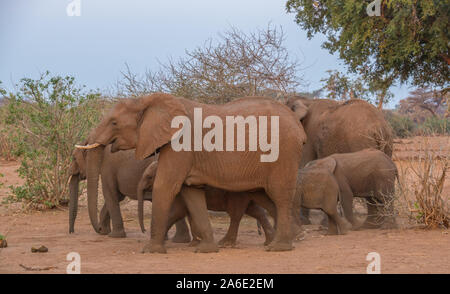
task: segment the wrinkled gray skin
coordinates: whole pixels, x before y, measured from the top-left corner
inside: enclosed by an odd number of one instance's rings
[[[103,192],[105,203],[100,213],[100,224],[98,233],[104,235],[108,234],[111,237],[121,238],[126,236],[122,219],[119,202],[127,196],[132,199],[137,199],[137,188],[138,182],[147,166],[155,160],[154,156],[141,161],[135,159],[134,150],[121,151],[116,153],[110,153],[111,145],[101,149],[102,163],[99,168],[101,176]],[[79,182],[86,179],[86,169],[89,164],[97,164],[87,162],[87,151],[79,149],[75,149],[73,153],[73,161],[71,165],[70,195],[69,210],[69,233],[74,233],[74,225],[78,209],[78,190]],[[186,221],[182,219],[176,223],[177,228],[177,232],[172,241],[177,242],[190,242],[190,236]],[[90,191],[92,192],[88,197],[88,201],[97,203],[98,191]],[[143,196],[145,200],[151,200],[151,191]],[[111,220],[112,222],[112,232],[111,229]]]
[[[262,207],[266,208],[274,219],[276,219],[275,210],[275,206],[268,196],[264,193],[230,192],[210,187],[204,187],[205,193],[207,209],[214,211],[226,211],[230,217],[230,225],[226,235],[219,241],[219,245],[224,246],[235,246],[240,221],[244,214],[251,216],[258,220],[261,224],[265,233],[266,238],[265,245],[269,244],[273,238],[274,232],[273,228],[267,218],[265,210]],[[157,167],[157,162],[155,161],[147,167],[138,185],[138,208],[139,222],[142,230],[144,233],[143,212],[144,191],[152,189],[156,175]],[[183,219],[188,215],[188,211],[182,197],[179,194],[175,199],[169,215],[169,227],[178,220]],[[194,242],[198,242],[199,237],[193,228],[192,233],[194,238]],[[180,194],[182,194],[184,189],[182,188]]]
[[[300,96],[296,96],[289,99],[286,104],[297,116],[301,122],[307,135],[307,141],[304,146],[301,161],[300,168],[304,167],[308,162],[338,153],[347,153],[359,151],[368,148],[372,148],[380,150],[385,153],[388,157],[392,157],[393,145],[393,136],[391,128],[384,118],[383,113],[369,103],[363,100],[355,99],[342,102],[326,99],[310,99]],[[309,211],[306,209],[302,209],[302,220],[304,224],[309,224]]]
[[[300,181],[303,190],[312,195],[321,195],[324,188],[334,190],[328,193],[335,195],[339,193],[345,217],[355,226],[352,207],[353,201],[353,197],[365,197],[368,201],[368,216],[363,226],[366,228],[391,227],[395,226],[395,220],[393,214],[391,205],[386,205],[392,198],[395,188],[395,181],[398,174],[396,166],[388,156],[379,150],[373,149],[365,149],[360,151],[351,153],[336,154],[310,162],[306,166],[302,171],[307,174],[315,174],[314,177],[305,177]],[[329,184],[325,185],[322,183],[328,183],[332,181],[337,181],[338,187]],[[315,177],[321,177],[320,180]]]
[[[340,216],[337,209],[340,198],[340,192],[338,183],[333,173],[336,166],[317,166],[313,164],[298,171],[296,198],[298,200],[302,207],[310,209],[321,209],[328,217],[328,235],[345,234],[352,226],[344,217]]]
[[[266,239],[264,244],[267,245],[272,241],[274,233],[274,229],[267,218],[265,210],[269,213],[274,220],[276,220],[276,209],[274,204],[264,191],[244,192],[230,192],[212,187],[204,186],[207,209],[214,211],[226,211],[230,217],[230,226],[225,236],[219,241],[219,245],[226,246],[234,246],[236,243],[239,225],[244,214],[254,217],[261,225],[265,233]],[[152,189],[156,175],[158,163],[155,161],[148,166],[143,175],[138,185],[138,208],[139,222],[142,230],[144,233],[143,210],[144,191]],[[169,215],[169,227],[178,220],[183,218],[188,215],[188,211],[182,197],[178,195],[175,200]],[[301,223],[298,217],[293,219],[296,222],[294,235],[298,236],[301,232]],[[198,236],[193,228],[192,233],[194,237],[194,241],[198,241]],[[182,194],[184,188],[182,188],[180,194]]]

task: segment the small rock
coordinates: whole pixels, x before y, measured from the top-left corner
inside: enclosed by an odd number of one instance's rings
[[[7,243],[6,239],[0,239],[0,248],[6,248],[7,247]]]
[[[48,248],[43,245],[38,248],[33,247],[31,248],[31,252],[35,253],[40,252],[38,253],[43,253],[48,252]]]

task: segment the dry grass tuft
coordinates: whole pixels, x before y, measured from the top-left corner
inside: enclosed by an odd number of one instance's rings
[[[426,137],[420,146],[418,155],[408,157],[401,160],[398,165],[399,173],[399,178],[396,193],[397,200],[404,200],[396,207],[408,215],[409,219],[428,228],[449,228],[450,224],[449,195],[443,194],[445,180],[450,166],[450,156],[447,150],[441,150],[431,149]]]

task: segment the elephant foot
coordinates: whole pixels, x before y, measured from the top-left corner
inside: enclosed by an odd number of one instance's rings
[[[351,223],[345,220],[344,219],[344,223],[342,227],[341,229],[340,227],[340,232],[341,234],[345,234],[349,231],[352,230],[353,226]]]
[[[338,229],[336,228],[338,227],[333,226],[329,226],[328,228],[327,235],[338,235],[339,233]]]
[[[111,233],[111,231],[110,227],[103,226],[99,227],[99,228],[97,233],[101,235],[107,235]]]
[[[293,234],[294,240],[295,240],[299,241],[304,239],[305,237],[305,229],[303,227],[296,224],[294,224],[293,227]]]
[[[221,247],[234,247],[236,246],[236,242],[235,238],[234,240],[230,238],[225,238],[225,237],[219,241],[218,244]]]
[[[124,230],[119,230],[121,231],[113,231],[107,235],[110,237],[113,238],[125,238],[126,236],[126,234]]]
[[[171,240],[172,242],[177,243],[187,243],[191,242],[191,238],[189,234],[175,234],[175,235]]]
[[[198,239],[193,239],[189,244],[188,246],[191,247],[195,247],[199,245],[200,244],[200,240]]]
[[[264,243],[264,246],[266,246],[270,244],[273,240],[274,238],[274,234],[269,234],[271,235],[266,235],[266,239]]]
[[[273,242],[266,246],[265,245],[265,250],[268,251],[289,251],[293,249],[292,243],[280,242]]]
[[[167,253],[166,249],[165,249],[164,245],[160,244],[155,244],[149,243],[145,245],[141,251],[141,253],[159,253],[163,254]]]
[[[197,253],[215,253],[219,251],[219,249],[217,245],[213,242],[200,242],[196,248],[195,251]]]

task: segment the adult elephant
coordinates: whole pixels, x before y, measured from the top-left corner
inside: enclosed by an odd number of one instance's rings
[[[164,240],[170,208],[175,197],[183,186],[183,194],[194,223],[203,238],[197,248],[201,252],[217,251],[208,217],[204,193],[198,186],[206,185],[230,191],[246,191],[258,189],[264,189],[275,205],[277,212],[277,229],[273,240],[265,249],[275,251],[292,250],[292,208],[296,185],[296,175],[300,164],[302,147],[306,140],[303,128],[292,111],[284,105],[269,98],[259,97],[245,97],[223,105],[208,105],[166,94],[158,93],[136,99],[129,99],[118,103],[89,136],[87,148],[95,148],[112,144],[112,152],[128,149],[136,148],[136,157],[141,160],[160,150],[159,165],[153,189],[153,206],[151,236],[151,242],[145,247],[144,251],[165,253]],[[200,209],[191,212],[189,201],[201,202]],[[93,209],[88,209],[95,228],[98,226],[97,216]],[[184,148],[173,148],[172,143],[178,140],[182,133],[183,143],[179,142]],[[88,180],[90,173],[98,175],[98,170],[88,168]],[[88,185],[98,185],[94,175]],[[209,137],[210,143],[205,148],[201,146]],[[206,117],[205,122],[199,116]],[[259,136],[259,147],[256,140]],[[234,132],[237,124],[238,131]]]
[[[87,170],[87,166],[91,165],[102,164],[96,168],[101,173],[103,196],[105,201],[100,213],[100,221],[97,232],[100,234],[116,238],[126,237],[126,235],[120,210],[120,203],[126,196],[132,199],[136,200],[138,183],[147,167],[157,159],[153,156],[141,161],[135,159],[134,150],[129,150],[111,153],[111,146],[94,151],[100,153],[101,160],[94,163],[87,161],[87,151],[82,149],[75,149],[73,153],[73,160],[70,167],[71,178],[69,184],[70,197],[69,204],[69,233],[73,233],[78,209],[78,191],[80,181],[86,180]],[[176,234],[171,241],[181,243],[190,242],[190,234],[185,220],[182,219],[176,223]],[[98,197],[98,190],[88,189],[88,205],[90,209],[97,210],[96,206]],[[151,193],[146,193],[144,199],[151,200]]]
[[[303,153],[300,167],[304,167],[308,162],[329,156],[336,153],[349,153],[358,151],[368,148],[373,148],[384,152],[387,156],[392,157],[393,147],[393,138],[392,129],[385,120],[383,114],[371,104],[363,100],[358,99],[354,99],[343,102],[338,102],[334,100],[324,99],[311,99],[299,96],[289,98],[286,104],[296,115],[301,122],[307,135],[307,141],[303,149]],[[309,211],[302,208],[302,219],[305,224],[310,223],[309,218]]]

